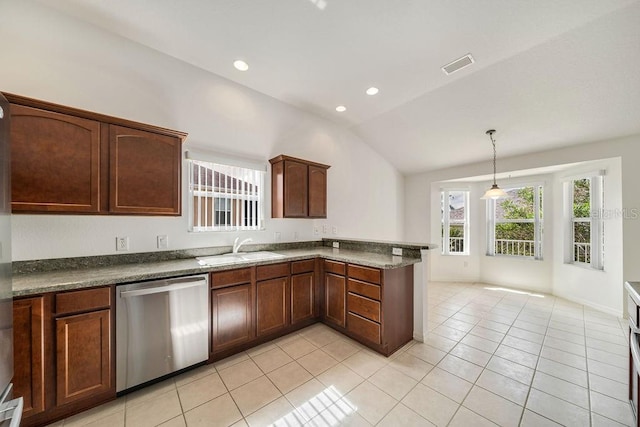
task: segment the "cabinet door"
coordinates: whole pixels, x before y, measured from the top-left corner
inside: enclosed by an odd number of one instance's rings
[[[120,126],[110,125],[110,212],[133,214],[168,215],[181,215],[181,142],[179,138]]]
[[[288,160],[284,160],[284,217],[308,217],[308,166],[304,163]]]
[[[212,290],[212,342],[213,352],[216,353],[250,341],[254,337],[252,326],[252,290],[250,284],[245,284]]]
[[[332,273],[325,273],[325,318],[330,321],[340,326],[345,327],[345,314],[346,308],[345,304],[346,284],[346,278]]]
[[[11,160],[12,208],[13,212],[73,212],[96,213],[100,211],[100,122],[19,105],[11,105]]]
[[[313,165],[308,165],[309,185],[309,192],[308,199],[309,207],[308,216],[318,218],[327,218],[327,169]]]
[[[260,336],[275,332],[289,325],[289,277],[285,277],[257,282],[257,335]]]
[[[314,299],[315,295],[314,288],[314,272],[308,272],[308,273],[293,275],[291,278],[291,323],[293,324],[314,317]]]
[[[14,374],[13,381],[15,397],[23,397],[24,403],[23,417],[25,418],[43,411],[45,406],[44,385],[44,376],[45,372],[43,351],[44,347],[44,301],[42,297],[14,301],[13,305],[14,333]]]
[[[111,361],[111,342],[110,309],[76,315],[63,317],[56,319],[56,338],[57,370],[56,374],[57,392],[57,404],[61,405],[90,397],[98,393],[108,391],[111,387],[112,382]]]

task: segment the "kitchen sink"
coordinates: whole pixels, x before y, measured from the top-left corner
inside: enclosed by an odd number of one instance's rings
[[[197,257],[198,263],[204,266],[213,266],[238,263],[249,261],[256,261],[281,258],[285,257],[285,255],[266,251],[260,251],[256,252],[234,253],[203,257]]]

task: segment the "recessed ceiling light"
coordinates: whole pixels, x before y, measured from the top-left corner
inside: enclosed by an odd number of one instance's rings
[[[340,105],[335,108],[335,110],[338,112],[342,112],[346,111],[346,107],[342,105]]]
[[[249,66],[248,65],[245,61],[241,60],[235,60],[233,64],[235,68],[241,71],[245,71],[248,70]]]
[[[379,90],[379,89],[375,87],[371,87],[367,89],[366,92],[367,95],[374,95],[378,94]]]

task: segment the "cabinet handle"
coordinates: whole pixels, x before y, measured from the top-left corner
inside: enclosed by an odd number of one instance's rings
[[[632,333],[630,337],[630,347],[636,373],[636,374],[640,374],[640,358],[639,349],[638,334]]]

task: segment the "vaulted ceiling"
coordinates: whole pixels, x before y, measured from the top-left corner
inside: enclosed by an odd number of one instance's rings
[[[640,133],[640,0],[275,0],[55,0],[41,3],[295,106],[349,127],[405,174],[489,159],[492,148],[484,130],[495,127],[500,157]],[[470,52],[476,63],[447,76],[440,67]],[[243,73],[232,66],[235,59],[244,59],[251,68]],[[375,97],[364,94],[371,85],[381,89]],[[335,112],[336,105],[345,105],[346,112]]]

